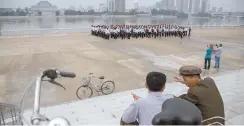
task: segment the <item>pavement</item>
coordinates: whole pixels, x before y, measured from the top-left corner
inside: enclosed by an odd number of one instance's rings
[[[83,100],[78,100],[71,102],[64,103],[59,105],[46,107],[41,108],[41,113],[47,117],[51,119],[55,117],[60,117],[60,116],[64,117],[68,119],[72,125],[119,125],[120,119],[125,109],[133,102],[133,98],[131,93],[135,93],[139,96],[143,97],[147,95],[147,89],[143,88],[139,89],[122,92],[116,93],[109,95],[105,96],[101,96]],[[239,70],[231,71],[215,76],[211,76],[215,81],[223,99],[225,108],[226,124],[229,125],[244,125],[244,87],[243,82],[244,84],[244,69]],[[164,95],[168,95],[172,94],[176,96],[186,93],[187,87],[182,84],[178,83],[167,83],[165,91],[163,93]],[[25,111],[24,116],[27,122],[29,120],[33,111],[29,109]]]
[[[20,97],[30,81],[40,73],[46,69],[53,68],[59,68],[60,70],[75,72],[78,78],[72,79],[61,78],[57,80],[66,86],[66,92],[61,88],[45,83],[42,86],[42,97],[41,106],[50,106],[79,99],[75,95],[76,90],[81,84],[81,78],[88,75],[91,71],[98,77],[103,75],[106,79],[115,81],[116,88],[114,93],[137,89],[144,87],[145,77],[148,72],[155,71],[166,73],[168,82],[173,82],[173,76],[178,75],[178,70],[181,65],[195,65],[203,68],[203,64],[206,45],[211,43],[216,44],[221,42],[224,46],[223,55],[221,59],[221,69],[217,69],[211,68],[210,75],[218,74],[243,68],[244,66],[244,36],[244,29],[240,28],[234,29],[193,29],[192,37],[183,39],[177,38],[150,38],[152,39],[109,40],[109,41],[89,35],[89,33],[56,34],[21,36],[4,36],[0,37],[0,74],[1,82],[0,82],[1,102],[16,104],[20,104]],[[33,99],[33,90],[28,96],[25,104],[26,109],[32,107]],[[95,85],[99,84],[99,79],[95,78],[92,82]],[[99,96],[96,92],[92,97]]]

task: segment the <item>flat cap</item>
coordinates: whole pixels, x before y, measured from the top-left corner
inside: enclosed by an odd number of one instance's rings
[[[182,66],[179,70],[180,75],[187,75],[185,76],[190,75],[194,75],[201,74],[202,70],[198,67],[189,65],[187,66]]]

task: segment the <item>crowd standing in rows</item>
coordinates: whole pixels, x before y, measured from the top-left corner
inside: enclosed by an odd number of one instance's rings
[[[146,38],[167,37],[178,37],[182,38],[186,36],[191,36],[191,27],[185,27],[177,25],[115,25],[107,26],[103,25],[100,25],[96,26],[92,26],[91,29],[91,34],[95,36],[103,38],[108,40],[112,38],[115,39],[121,38],[122,39],[130,39],[131,37],[134,38],[143,38],[148,37]]]

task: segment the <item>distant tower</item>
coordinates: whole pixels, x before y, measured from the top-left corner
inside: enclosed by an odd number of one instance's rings
[[[206,13],[207,12],[207,8],[208,2],[207,0],[202,0],[201,5],[201,11],[202,13]]]
[[[134,3],[134,9],[138,10],[139,7],[138,0],[135,0]]]
[[[194,13],[199,13],[200,12],[200,8],[201,0],[194,0],[193,3],[194,4],[193,9]]]
[[[189,0],[189,13],[192,14],[193,12],[193,0]]]
[[[125,12],[126,6],[126,0],[115,0],[115,10],[118,12]]]
[[[175,0],[170,0],[168,4],[168,9],[171,10],[175,10]]]
[[[115,10],[115,1],[113,0],[109,0],[108,3],[108,11],[110,12],[114,12]]]

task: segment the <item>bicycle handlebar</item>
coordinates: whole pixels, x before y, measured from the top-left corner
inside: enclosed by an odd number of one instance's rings
[[[60,73],[58,74],[63,77],[75,78],[76,76],[76,74],[71,72],[70,72],[56,71]]]
[[[49,120],[40,114],[40,102],[41,86],[41,82],[42,82],[44,77],[45,77],[49,78],[51,83],[56,85],[59,86],[63,87],[65,90],[64,86],[55,81],[55,79],[59,76],[64,77],[75,78],[76,76],[76,74],[75,73],[67,72],[60,71],[56,69],[49,69],[45,71],[36,79],[36,84],[34,100],[33,113],[32,117],[31,118],[31,123],[35,125],[40,125],[42,121],[46,122],[50,121]]]

